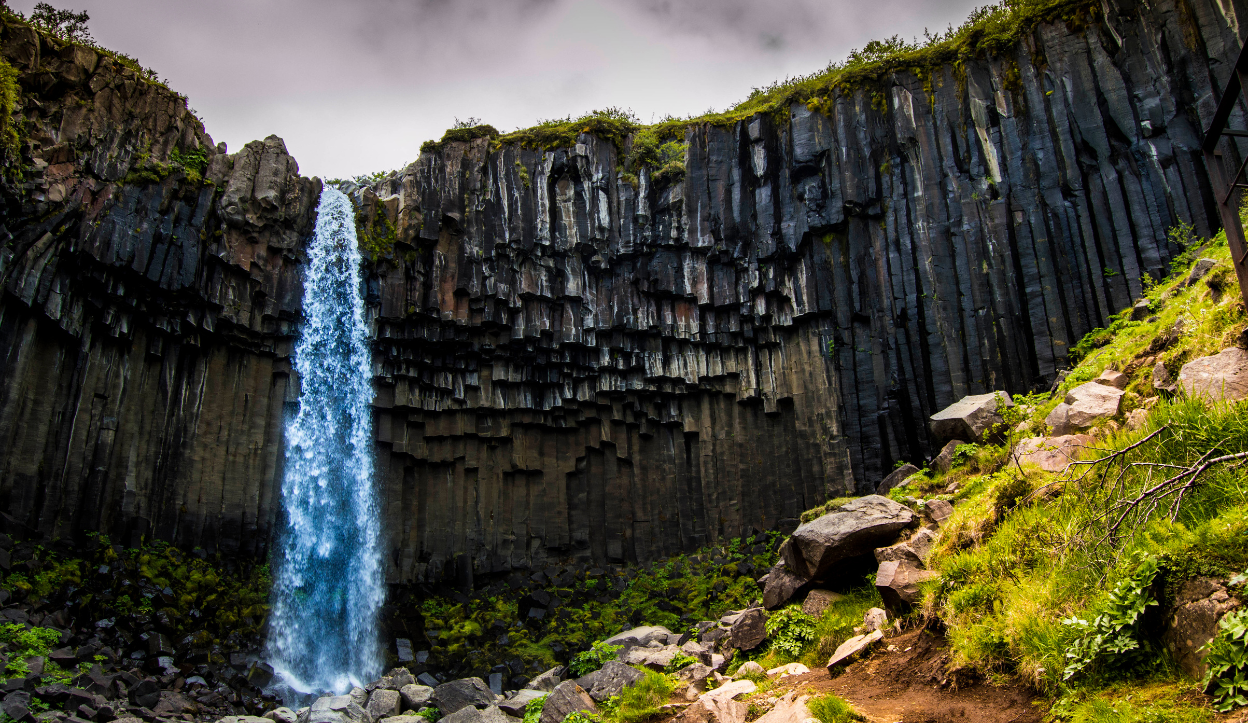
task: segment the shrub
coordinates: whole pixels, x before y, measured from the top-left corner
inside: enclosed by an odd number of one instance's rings
[[[1066,653],[1068,663],[1063,673],[1063,679],[1068,680],[1095,666],[1112,671],[1125,671],[1136,665],[1147,650],[1147,641],[1142,638],[1139,628],[1146,607],[1157,604],[1150,590],[1160,567],[1156,557],[1145,557],[1129,577],[1119,583],[1110,595],[1104,611],[1091,622],[1074,617],[1062,621],[1080,630],[1082,634]]]
[[[440,710],[438,708],[430,706],[420,711],[417,715],[423,718],[430,723],[435,723],[443,717]],[[526,715],[527,713],[527,706],[526,708]]]
[[[602,641],[594,642],[590,650],[577,654],[568,665],[569,671],[573,677],[579,678],[598,670],[608,661],[614,659],[618,651],[624,646],[614,645],[607,645]]]
[[[835,695],[829,694],[821,696],[814,697],[807,701],[807,706],[813,717],[822,723],[848,723],[865,720],[864,716],[858,713],[849,703]]]
[[[767,635],[770,640],[770,650],[780,652],[792,658],[798,658],[808,646],[816,641],[816,620],[811,616],[803,612],[799,605],[791,605],[770,614],[765,625]]]
[[[1248,609],[1241,609],[1225,614],[1220,622],[1218,633],[1203,649],[1208,652],[1205,660],[1208,670],[1202,682],[1205,690],[1214,697],[1217,710],[1224,712],[1240,706],[1248,705]]]

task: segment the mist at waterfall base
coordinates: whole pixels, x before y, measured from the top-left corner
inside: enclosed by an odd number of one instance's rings
[[[381,675],[381,653],[376,620],[384,597],[379,546],[378,504],[373,482],[371,363],[359,279],[360,254],[357,245],[352,203],[342,192],[328,187],[322,192],[304,286],[302,331],[293,356],[300,383],[299,411],[286,428],[285,468],[281,492],[285,524],[276,551],[267,657],[276,674],[273,689],[289,702],[320,694],[342,694]]]

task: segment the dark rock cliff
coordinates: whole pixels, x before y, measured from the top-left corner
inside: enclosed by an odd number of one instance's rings
[[[1216,224],[1198,141],[1239,45],[1238,19],[1248,5],[1230,0],[1106,2],[1086,22],[1043,25],[1006,54],[968,60],[927,77],[906,73],[837,96],[824,113],[798,105],[727,127],[691,126],[683,178],[653,182],[644,171],[635,186],[619,172],[625,149],[585,133],[570,147],[545,152],[480,140],[446,143],[387,180],[355,192],[366,228],[395,242],[371,263],[367,292],[376,339],[378,465],[392,580],[428,580],[540,566],[550,559],[646,560],[787,521],[829,497],[868,490],[900,459],[919,460],[932,452],[923,419],[963,395],[1001,389],[1024,391],[1049,384],[1077,339],[1131,302],[1177,251],[1165,232],[1181,219],[1208,235]],[[144,528],[187,544],[260,551],[271,531],[281,458],[281,409],[294,398],[286,355],[299,311],[299,257],[317,191],[274,139],[211,160],[200,185],[175,173],[157,182],[123,182],[133,157],[150,141],[152,159],[211,143],[175,95],[91,72],[72,81],[65,50],[40,46],[32,59],[8,28],[4,52],[39,99],[32,155],[51,165],[9,197],[2,265],[0,487],[13,515],[44,530]]]

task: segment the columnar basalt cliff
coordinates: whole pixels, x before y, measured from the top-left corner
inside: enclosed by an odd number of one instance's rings
[[[1216,223],[1198,141],[1238,47],[1238,21],[1248,4],[1227,0],[1105,2],[1028,32],[1010,52],[969,59],[924,75],[907,72],[730,125],[691,124],[683,176],[627,178],[620,168],[629,149],[589,134],[552,151],[490,141],[445,142],[387,180],[352,192],[374,246],[367,292],[375,335],[377,460],[392,581],[432,580],[540,566],[551,560],[644,561],[748,531],[792,524],[799,512],[834,496],[870,490],[898,459],[919,460],[932,452],[924,419],[965,394],[1032,389],[1050,384],[1074,342],[1131,302],[1177,251],[1165,232],[1181,219],[1207,235]],[[182,543],[262,550],[273,520],[283,405],[293,399],[286,356],[298,315],[299,261],[318,184],[303,178],[276,138],[219,156],[179,98],[94,67],[68,80],[76,52],[44,46],[9,28],[4,50],[42,106],[23,110],[34,122],[44,177],[10,193],[3,271],[4,385],[0,395],[0,486],[15,517],[42,529],[144,527]],[[124,181],[149,139],[152,160],[169,160],[174,149],[205,148],[211,157],[202,186],[176,172],[158,182]]]

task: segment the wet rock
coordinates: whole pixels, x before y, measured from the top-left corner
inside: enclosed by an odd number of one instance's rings
[[[431,703],[445,715],[456,712],[468,706],[483,708],[495,702],[495,696],[483,680],[477,677],[453,680],[435,687]]]
[[[1006,407],[1013,407],[1013,402],[1008,393],[1003,392],[966,396],[930,417],[929,426],[933,436],[939,440],[969,440],[977,442],[984,442],[984,434],[1004,421],[998,410],[999,403]]]
[[[1162,637],[1163,643],[1186,674],[1197,679],[1202,678],[1207,670],[1204,661],[1206,652],[1200,649],[1217,633],[1219,620],[1227,613],[1239,607],[1239,603],[1228,593],[1223,581],[1207,578],[1199,578],[1183,583],[1176,597],[1174,611],[1170,614]]]
[[[893,610],[904,610],[920,600],[919,583],[937,577],[936,573],[922,569],[907,562],[893,561],[881,563],[877,572],[876,586],[887,607]]]
[[[1022,440],[1016,445],[1013,454],[1019,464],[1034,464],[1046,471],[1059,472],[1067,468],[1070,462],[1087,455],[1096,445],[1096,439],[1092,436],[1084,433],[1051,437],[1035,437]]]
[[[297,723],[297,717],[295,712],[287,707],[282,706],[266,712],[262,717],[276,723]]]
[[[1248,351],[1234,346],[1215,355],[1199,358],[1185,364],[1180,371],[1178,383],[1189,396],[1200,397],[1213,401],[1238,401],[1248,398]]]
[[[829,590],[819,589],[814,589],[808,592],[802,606],[802,612],[818,619],[828,607],[835,603],[845,599],[844,595]]]
[[[752,608],[741,613],[731,624],[728,637],[728,645],[737,650],[748,651],[755,649],[763,642],[766,637],[765,625],[766,621],[766,612],[761,608]]]
[[[879,544],[915,522],[914,514],[902,505],[879,495],[872,495],[852,500],[836,510],[800,526],[781,547],[780,552],[784,559],[786,568],[808,581],[828,573],[838,562],[870,552]],[[769,590],[773,587],[773,580],[769,577],[767,586]]]
[[[848,662],[855,656],[867,649],[875,643],[883,639],[883,633],[878,629],[867,634],[856,636],[847,640],[836,649],[826,665],[830,672],[834,672],[835,666]]]
[[[592,698],[574,681],[564,681],[557,686],[546,699],[539,723],[561,723],[566,716],[578,710],[596,713],[597,708]]]
[[[901,484],[912,475],[919,473],[919,469],[913,465],[907,463],[895,469],[889,474],[877,485],[876,494],[881,495],[887,495],[888,492]]]

